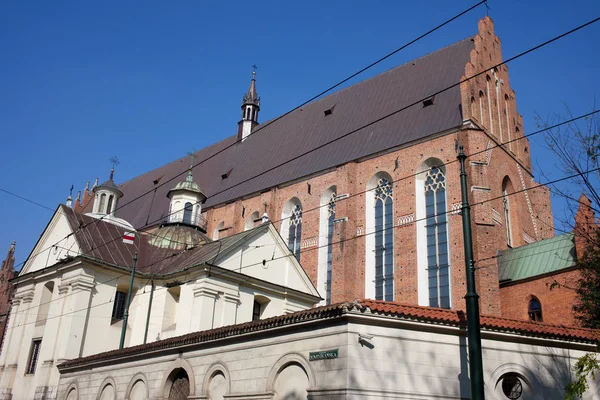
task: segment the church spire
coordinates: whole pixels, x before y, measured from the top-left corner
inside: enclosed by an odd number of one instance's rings
[[[242,110],[242,119],[238,124],[238,141],[243,141],[250,135],[252,131],[258,124],[258,114],[260,110],[260,98],[257,93],[256,86],[256,74],[257,66],[253,65],[252,77],[249,88],[246,94],[244,95],[241,108]]]

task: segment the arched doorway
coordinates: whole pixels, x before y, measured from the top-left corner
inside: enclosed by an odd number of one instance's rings
[[[169,391],[168,400],[183,400],[187,399],[190,393],[190,385],[189,378],[187,372],[183,369],[179,369],[176,371],[174,371],[174,375],[172,379],[172,383]]]

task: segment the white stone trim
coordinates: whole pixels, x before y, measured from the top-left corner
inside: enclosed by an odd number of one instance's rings
[[[208,398],[209,394],[208,390],[211,378],[213,377],[216,372],[221,372],[224,376],[226,380],[227,384],[227,394],[231,393],[231,376],[228,368],[225,363],[221,361],[217,361],[210,366],[207,370],[204,377],[202,389],[202,394]]]
[[[397,226],[404,226],[411,225],[414,221],[414,215],[413,213],[398,217],[397,222]]]
[[[125,400],[129,400],[130,396],[132,390],[134,385],[139,381],[141,381],[144,383],[146,390],[146,398],[149,398],[149,393],[148,380],[144,373],[138,372],[140,373],[137,373],[133,376],[128,384],[126,391]]]
[[[538,230],[536,220],[533,211],[531,202],[528,193],[527,188],[522,171],[521,166],[517,163],[517,167],[524,194],[526,199],[527,204],[530,215],[534,229],[536,240],[540,239],[539,238]]]
[[[195,381],[195,377],[194,372],[192,367],[188,361],[182,358],[178,358],[170,363],[166,369],[165,373],[162,380],[163,384],[163,396],[166,400],[169,396],[169,392],[171,388],[173,375],[174,372],[179,369],[183,369],[187,373],[190,386],[190,391],[189,396],[194,396],[196,387]]]
[[[266,390],[269,391],[274,392],[274,385],[279,374],[285,367],[291,364],[298,364],[303,368],[307,375],[309,383],[309,388],[315,387],[316,383],[315,375],[310,365],[306,359],[302,354],[298,353],[288,353],[280,358],[273,366],[270,371],[267,379]]]

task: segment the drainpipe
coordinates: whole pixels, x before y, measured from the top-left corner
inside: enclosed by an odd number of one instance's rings
[[[153,294],[155,287],[154,281],[152,276],[151,281],[151,289],[148,308],[146,323],[144,335],[144,339],[143,343],[146,345],[148,332],[151,313],[151,310],[153,298]]]
[[[126,307],[124,313],[123,323],[122,328],[119,349],[123,349],[125,339],[127,323],[128,319],[130,303],[131,299],[131,294],[133,287],[134,278],[137,262],[138,257],[136,252],[133,257],[133,265],[131,273],[129,288],[127,299]]]

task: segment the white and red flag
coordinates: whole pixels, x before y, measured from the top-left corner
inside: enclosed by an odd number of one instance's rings
[[[126,244],[133,244],[134,242],[135,236],[134,232],[125,232],[123,236],[123,242]]]

